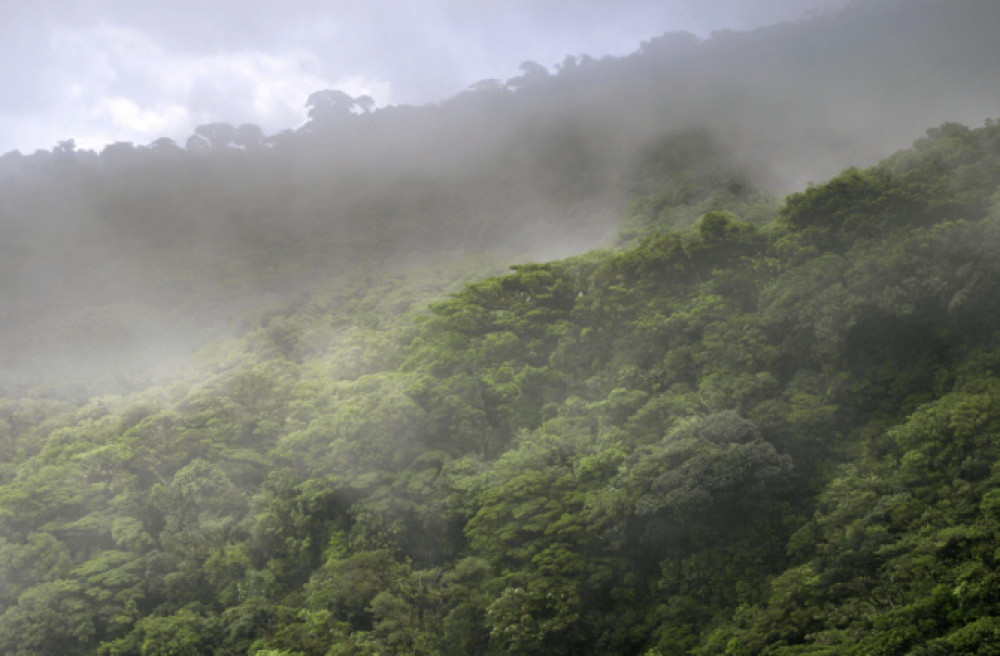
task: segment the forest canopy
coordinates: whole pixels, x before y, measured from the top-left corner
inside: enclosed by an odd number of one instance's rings
[[[326,296],[291,302],[205,354],[192,377],[128,394],[77,401],[44,388],[2,400],[0,647],[10,654],[255,653],[574,653],[970,653],[996,647],[997,432],[998,206],[1000,128],[947,124],[872,169],[853,169],[788,197],[769,224],[748,223],[732,210],[712,210],[684,230],[649,223],[629,245],[538,264],[469,284],[424,312],[428,289],[397,273]]]
[[[4,274],[3,357],[8,376],[0,394],[0,653],[18,656],[455,654],[982,654],[1000,651],[1000,406],[1000,125],[945,122],[880,162],[847,162],[824,181],[781,189],[773,170],[754,167],[778,151],[737,138],[761,122],[720,130],[716,120],[621,124],[661,108],[643,70],[697,96],[685,79],[722,73],[711,64],[741,52],[762,56],[806,43],[819,55],[835,47],[821,29],[848,28],[904,3],[886,2],[812,22],[705,40],[668,34],[626,58],[569,58],[555,74],[528,63],[513,81],[480,84],[437,107],[374,109],[368,100],[325,90],[310,97],[311,121],[300,129],[267,137],[251,126],[204,125],[186,143],[114,144],[97,154],[64,142],[52,151],[0,158]],[[198,354],[161,376],[127,354],[128,343],[157,363],[180,342]],[[852,67],[850,57],[817,64],[835,82]],[[778,150],[799,137],[794,120],[769,143]],[[611,83],[636,95],[588,96]],[[911,37],[929,26],[908,12]],[[145,378],[121,373],[138,365]]]
[[[180,143],[162,137],[148,144],[112,143],[97,151],[77,148],[71,134],[48,150],[0,156],[0,341],[0,385],[77,381],[95,392],[127,390],[135,380],[170,378],[196,348],[240,331],[272,303],[327,287],[353,285],[359,271],[382,273],[400,263],[491,261],[492,269],[470,272],[466,279],[503,270],[509,263],[554,260],[616,243],[623,214],[637,239],[648,225],[691,227],[706,210],[729,210],[759,226],[769,221],[781,196],[852,166],[866,168],[943,121],[979,124],[1000,104],[994,73],[1000,66],[993,27],[1000,22],[1000,5],[972,0],[879,0],[799,21],[745,32],[721,31],[702,39],[680,32],[650,38],[629,55],[597,57],[574,53],[555,63],[525,61],[515,77],[482,81],[450,98],[425,106],[375,106],[370,98],[324,88],[296,101],[308,107],[306,124],[270,135],[255,125],[209,121]]]

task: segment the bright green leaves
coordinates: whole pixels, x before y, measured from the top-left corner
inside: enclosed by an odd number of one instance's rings
[[[798,554],[809,552],[802,545],[812,541],[813,561],[776,579],[768,606],[749,624],[735,631],[738,641],[751,645],[801,644],[804,652],[835,644],[844,653],[973,653],[993,651],[997,641],[992,614],[1000,599],[996,545],[1000,532],[995,505],[1000,456],[994,376],[966,370],[967,379],[954,391],[919,409],[902,423],[888,431],[888,440],[881,443],[888,452],[878,460],[873,453],[856,465],[844,468],[822,493],[816,518],[797,534],[791,545]],[[794,575],[808,570],[809,576]]]
[[[654,151],[670,179],[634,205],[634,246],[515,269],[469,285],[416,321],[407,313],[444,288],[400,275],[285,303],[206,357],[194,379],[125,399],[99,399],[81,406],[32,398],[0,403],[0,651],[12,653],[417,654],[589,654],[622,653],[781,654],[991,652],[997,643],[1000,435],[995,334],[1000,321],[1000,234],[994,202],[997,127],[984,133],[946,126],[906,153],[868,171],[853,170],[789,198],[778,226],[756,228],[769,203],[706,162],[693,168]]]
[[[779,215],[779,221],[790,228],[804,233],[809,240],[822,250],[842,251],[857,239],[875,238],[892,228],[925,220],[922,214],[926,207],[924,199],[915,196],[912,190],[895,180],[887,171],[876,168],[863,171],[857,168],[850,168],[826,183],[789,196]]]
[[[4,607],[15,603],[20,593],[29,587],[63,578],[68,575],[73,563],[70,550],[66,545],[47,532],[30,533],[23,545],[15,542],[0,541],[0,580],[4,581],[0,593]]]
[[[529,561],[545,541],[546,532],[565,511],[579,512],[581,500],[576,501],[577,508],[564,506],[568,502],[573,504],[573,492],[570,488],[569,469],[559,463],[559,455],[550,453],[521,454],[516,460],[510,456],[483,479],[477,499],[479,509],[465,527],[471,545],[477,553],[485,554],[499,561]]]
[[[877,238],[902,227],[922,226],[947,220],[978,219],[984,216],[996,187],[996,126],[989,126],[973,131],[955,124],[946,124],[940,128],[928,131],[928,137],[917,142],[914,149],[897,154],[875,167],[865,170],[850,168],[826,183],[789,196],[779,215],[779,222],[803,235],[806,240],[823,250],[843,251],[856,241]]]
[[[939,493],[947,489],[947,482],[959,479],[975,483],[982,481],[992,474],[996,463],[1000,458],[1000,401],[997,379],[985,376],[985,389],[980,393],[955,392],[945,396],[914,414],[906,424],[890,432],[900,454],[899,474],[908,486],[925,494]]]
[[[189,604],[172,614],[164,616],[149,615],[137,622],[133,633],[134,639],[140,653],[152,656],[195,656],[214,651],[214,647],[219,641],[221,625],[220,619],[208,612],[200,604]],[[108,651],[113,654],[113,650]]]
[[[70,579],[58,579],[26,589],[19,597],[17,604],[8,608],[0,617],[0,651],[11,656],[34,656],[38,654],[63,654],[74,656],[90,653],[95,645],[97,631],[92,615],[91,603],[84,594],[79,583]]]
[[[495,645],[500,653],[533,654],[576,654],[582,638],[574,625],[579,619],[578,608],[580,603],[578,584],[565,580],[550,580],[542,579],[529,584],[529,588],[509,587],[488,607],[485,621],[490,630],[491,644]]]

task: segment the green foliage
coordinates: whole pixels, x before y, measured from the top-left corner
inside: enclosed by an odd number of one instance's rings
[[[995,125],[976,131],[945,125],[907,150],[866,171],[855,169],[790,197],[772,226],[745,220],[752,196],[727,190],[740,201],[717,207],[711,165],[692,177],[662,152],[656,165],[673,177],[634,206],[684,204],[688,230],[650,218],[625,247],[514,269],[473,283],[424,309],[435,292],[394,274],[265,312],[242,336],[206,352],[189,378],[128,396],[77,401],[29,396],[3,399],[0,412],[0,649],[5,654],[561,654],[872,654],[993,653],[1000,642],[998,555],[1000,528],[1000,284]],[[680,180],[696,183],[692,197],[680,193]]]

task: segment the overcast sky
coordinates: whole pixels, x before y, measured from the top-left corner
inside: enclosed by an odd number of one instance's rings
[[[217,121],[258,124],[267,133],[300,126],[306,119],[304,103],[310,93],[325,88],[339,88],[352,95],[370,94],[379,105],[430,103],[455,94],[479,79],[514,77],[522,60],[534,60],[551,69],[568,54],[621,55],[634,51],[641,41],[668,31],[685,30],[705,37],[716,29],[744,29],[797,18],[826,7],[843,6],[844,0],[366,0],[0,0],[0,154],[17,149],[26,154],[72,137],[79,147],[98,149],[116,140],[145,144],[164,135],[182,143],[197,125]]]

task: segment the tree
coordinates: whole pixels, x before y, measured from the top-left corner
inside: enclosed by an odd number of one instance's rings
[[[233,140],[235,144],[245,149],[260,147],[264,139],[264,134],[259,126],[252,124],[243,124],[236,129],[236,133]]]
[[[238,136],[238,131],[231,124],[220,122],[203,125],[196,127],[195,132],[187,141],[186,146],[188,150],[222,150],[235,142]]]
[[[522,75],[507,80],[506,86],[518,92],[537,88],[543,86],[548,80],[550,75],[547,69],[543,66],[534,61],[529,60],[522,63],[519,67],[522,72]]]
[[[307,125],[311,124],[315,126],[342,121],[351,117],[359,102],[346,93],[340,90],[325,89],[321,91],[315,92],[308,97],[306,104],[310,121]],[[368,101],[363,101],[364,106],[368,106]]]
[[[36,586],[22,593],[16,605],[10,607],[0,618],[0,653],[12,656],[34,656],[44,654],[58,654],[73,656],[91,653],[97,636],[88,601],[84,598],[80,585],[72,580],[61,579]]]

